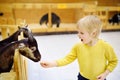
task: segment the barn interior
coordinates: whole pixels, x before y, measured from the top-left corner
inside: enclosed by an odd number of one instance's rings
[[[102,32],[103,32],[101,36],[100,37],[111,43],[115,48],[115,50],[118,56],[120,56],[120,54],[118,50],[120,50],[119,44],[120,42],[120,36],[119,38],[120,30],[120,17],[117,17],[119,19],[115,22],[109,20],[112,19],[114,15],[118,14],[120,16],[120,0],[0,0],[0,26],[1,40],[2,40],[8,37],[15,32],[18,28],[18,26],[23,26],[28,25],[28,26],[32,31],[38,42],[39,48],[39,50],[43,53],[41,53],[43,56],[43,60],[47,58],[51,55],[50,59],[47,60],[51,60],[59,58],[66,54],[64,52],[68,53],[67,50],[69,50],[73,44],[77,41],[78,41],[78,38],[76,38],[77,30],[77,26],[76,24],[78,20],[87,15],[97,15],[101,20],[103,25]],[[61,68],[55,69],[57,68],[51,69],[43,69],[40,65],[39,63],[34,63],[20,55],[16,55],[15,57],[15,61],[16,61],[14,66],[18,66],[16,68],[9,73],[6,73],[0,74],[0,80],[11,80],[35,80],[33,79],[40,80],[48,80],[48,79],[52,80],[56,80],[56,78],[59,80],[70,80],[77,79],[76,74],[77,76],[78,68],[77,70],[78,67],[73,65],[77,65],[76,62],[72,64],[71,63],[71,67],[68,66],[60,69]],[[117,67],[113,73],[108,76],[107,80],[119,80],[120,76],[120,69],[119,71],[120,65],[120,61]],[[51,14],[51,13],[55,13],[60,19],[60,24],[58,28],[56,25],[56,23],[52,25],[53,21],[52,23],[53,16]],[[48,22],[46,25],[46,23],[40,24],[40,22],[41,18],[46,14],[48,14],[47,18]],[[65,43],[69,42],[67,47],[62,47]],[[47,49],[47,47],[49,48],[51,44],[52,48],[53,46],[53,49]],[[56,45],[59,49],[63,49],[61,50],[56,49]],[[73,72],[75,74],[67,74]],[[54,20],[57,21],[58,19]],[[17,50],[16,53],[18,53]],[[47,53],[51,52],[50,53],[50,54]],[[68,69],[68,70],[65,69],[69,68]],[[56,53],[58,54],[53,54]],[[33,66],[30,65],[32,64]],[[72,69],[74,68],[75,70]],[[62,73],[64,74],[59,74]],[[54,77],[49,77],[52,76]]]
[[[113,25],[108,21],[113,15],[120,12],[120,1],[118,0],[113,1],[111,0],[104,1],[100,0],[91,0],[93,1],[88,0],[84,1],[80,0],[76,0],[64,1],[65,0],[57,1],[53,1],[45,0],[47,1],[39,0],[30,0],[26,1],[18,0],[8,0],[10,1],[5,0],[1,0],[0,3],[0,9],[1,15],[3,12],[3,15],[0,16],[0,23],[2,26],[0,27],[8,27],[8,28],[12,26],[13,25],[19,25],[24,22],[27,24],[29,24],[29,27],[32,29],[33,33],[39,34],[43,34],[60,33],[75,32],[76,30],[76,24],[79,19],[86,15],[90,14],[94,14],[100,17],[100,18],[103,22],[103,30],[118,30],[120,29],[118,24],[116,23]],[[53,12],[59,16],[61,20],[59,29],[55,26],[57,25],[52,25],[52,20],[51,22],[52,16],[50,15],[51,13]],[[48,14],[48,24],[46,25],[44,24],[40,25],[40,20],[42,16],[46,14],[47,12]]]

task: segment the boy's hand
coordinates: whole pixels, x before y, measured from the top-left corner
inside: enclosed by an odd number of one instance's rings
[[[42,61],[41,60],[40,65],[45,68],[56,67],[57,65],[57,63],[55,62],[50,62]]]
[[[97,80],[104,80],[106,77],[107,76],[103,73],[104,74],[100,74],[97,78]]]
[[[111,71],[107,70],[103,73],[101,74],[97,77],[97,80],[105,80],[105,79],[110,72]]]

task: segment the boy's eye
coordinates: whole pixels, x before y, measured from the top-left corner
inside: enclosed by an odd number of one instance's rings
[[[83,35],[84,33],[85,32],[78,31],[78,35],[79,34]]]

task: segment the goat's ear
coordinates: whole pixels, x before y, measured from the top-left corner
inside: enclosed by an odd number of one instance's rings
[[[21,29],[20,25],[19,27],[18,25],[18,29]]]
[[[24,43],[20,43],[19,46],[19,48],[21,48],[25,47],[25,44]]]
[[[28,27],[28,25],[27,23],[25,27]]]

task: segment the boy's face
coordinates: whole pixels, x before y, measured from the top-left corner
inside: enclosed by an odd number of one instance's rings
[[[80,28],[78,31],[78,37],[82,40],[80,41],[84,43],[85,44],[89,44],[92,40],[92,39],[91,35],[87,32],[88,31],[83,28]]]

